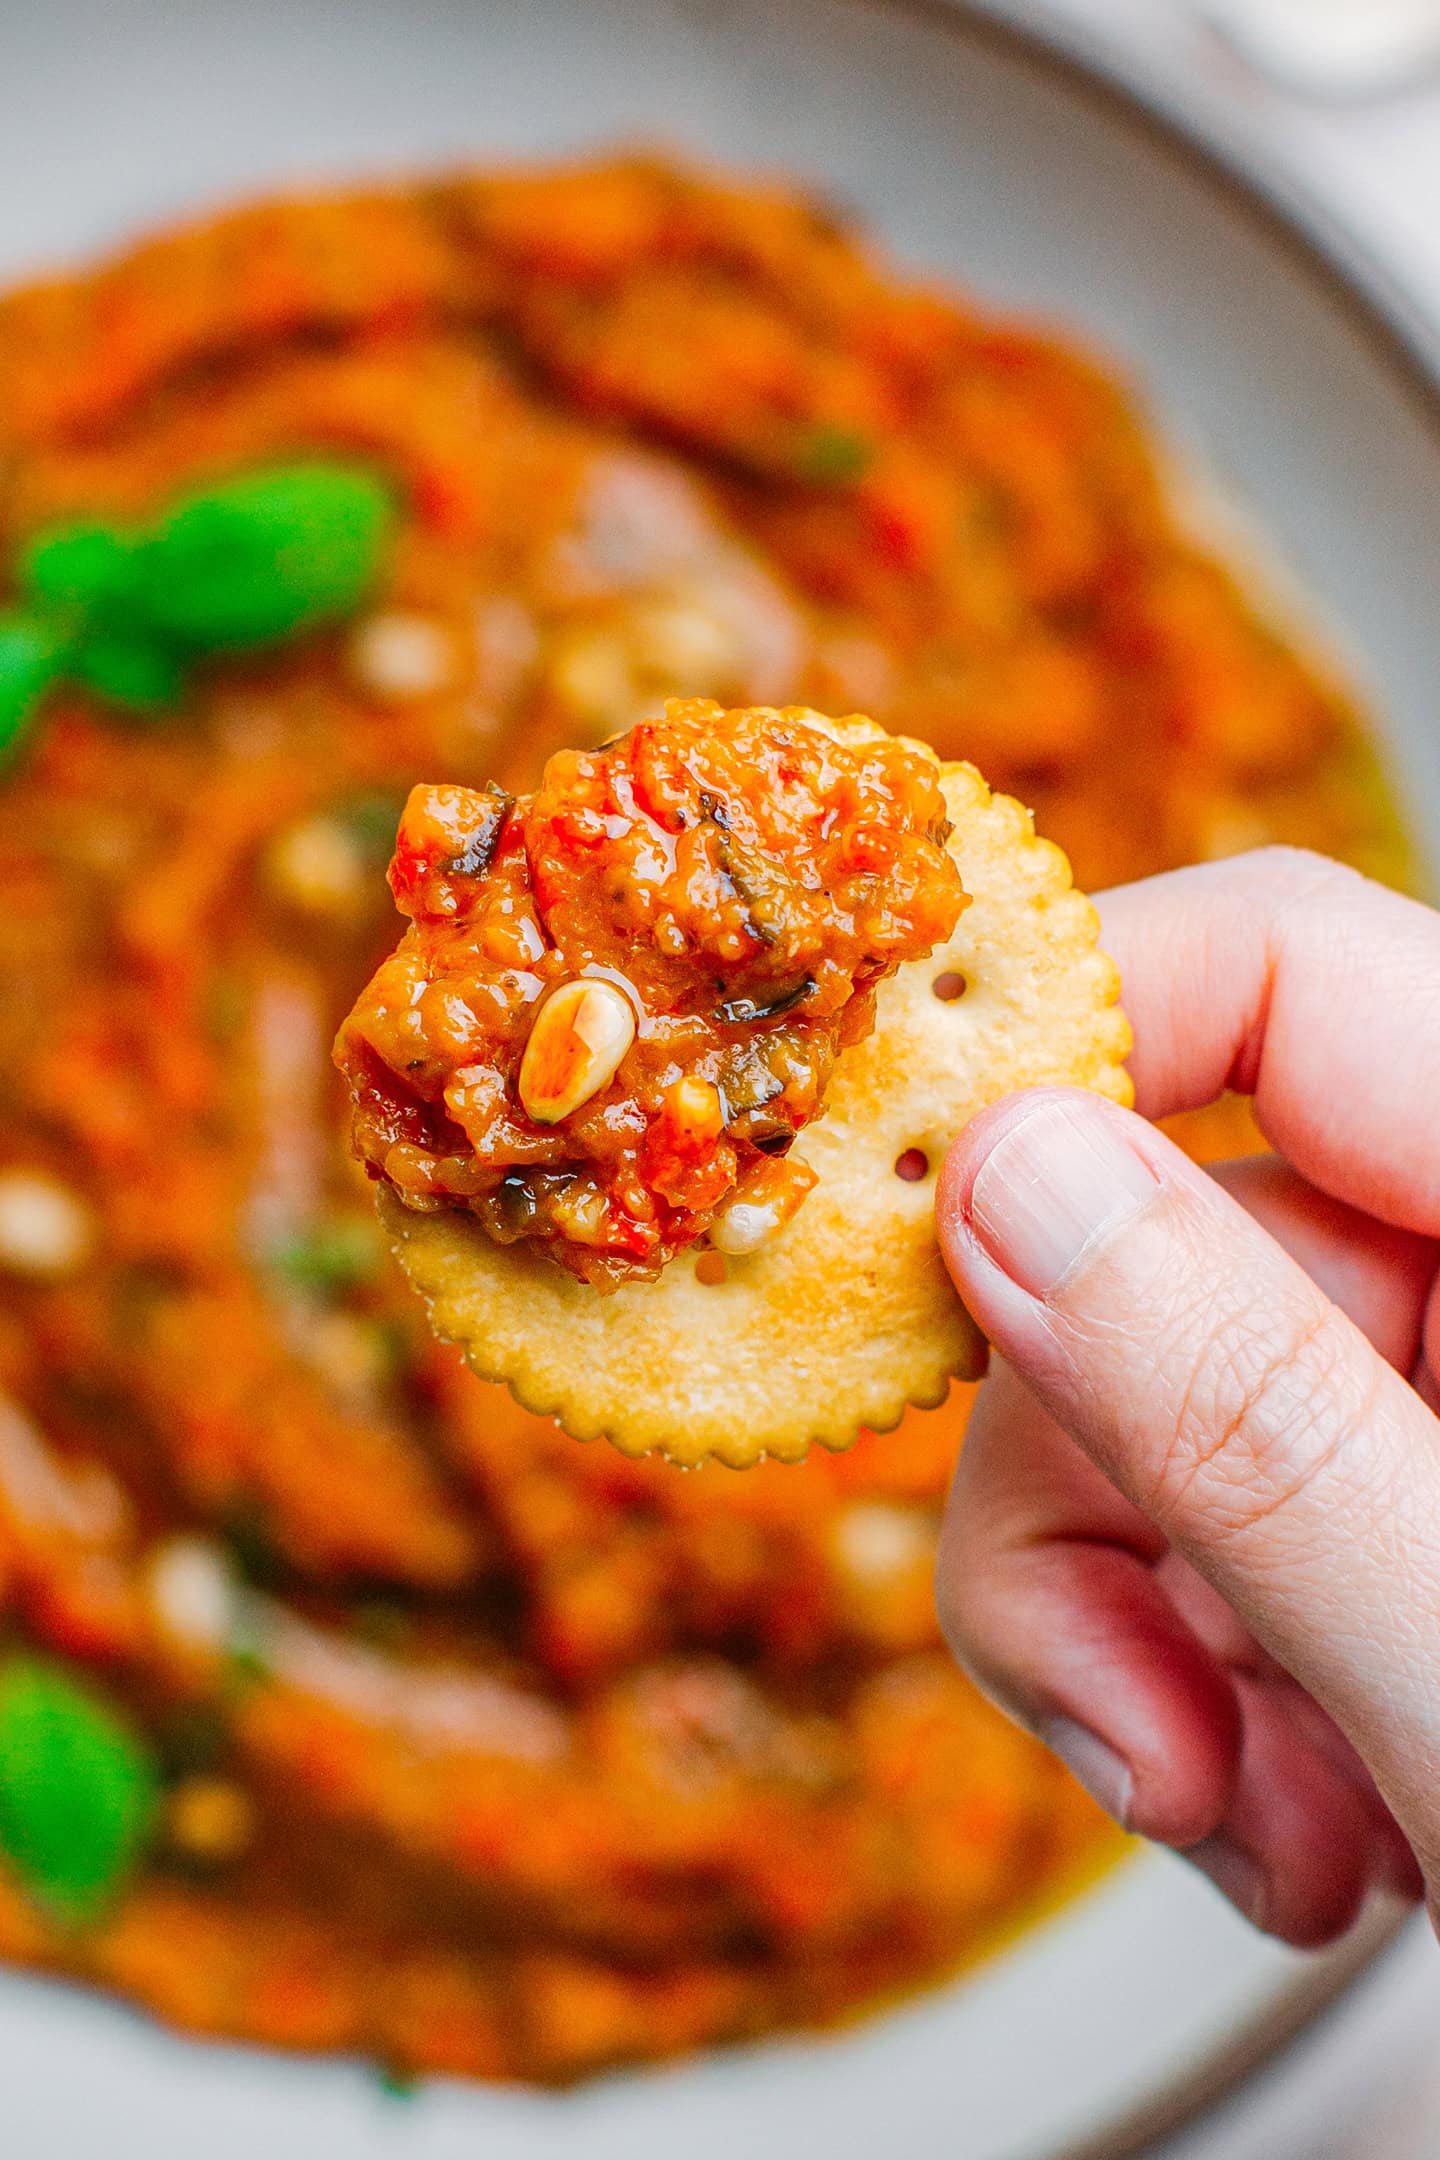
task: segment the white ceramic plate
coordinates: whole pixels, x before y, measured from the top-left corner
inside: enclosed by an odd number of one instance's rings
[[[1423,830],[1440,840],[1440,617],[1418,597],[1440,559],[1440,403],[1394,309],[1333,236],[1279,215],[1184,139],[1184,115],[1163,121],[994,18],[1034,21],[1022,0],[966,16],[933,0],[210,0],[49,0],[0,24],[0,275],[99,246],[172,212],[295,175],[520,154],[639,136],[806,176],[856,206],[902,258],[1081,329],[1123,359],[1174,432],[1259,516],[1385,713],[1401,778]],[[1049,2160],[1060,2153],[1116,2156],[1273,2044],[1368,1955],[1387,1927],[1383,1914],[1330,1959],[1304,1962],[1253,1936],[1179,1863],[1148,1855],[964,1984],[832,2041],[769,2046],[559,2097],[436,2086],[401,2108],[361,2068],[184,2044],[110,2004],[14,1975],[0,1975],[0,2151],[13,2160],[159,2160],[200,2151],[210,2160],[674,2160],[768,2160],[809,2150],[833,2160]]]

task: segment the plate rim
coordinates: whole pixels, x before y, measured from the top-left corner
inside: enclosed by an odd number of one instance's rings
[[[1360,235],[1296,174],[1242,137],[1212,99],[1122,44],[1105,30],[1062,13],[1042,0],[862,0],[873,17],[920,20],[964,43],[1007,51],[1035,78],[1057,82],[1073,100],[1144,140],[1175,169],[1183,169],[1286,256],[1369,347],[1383,373],[1403,390],[1440,444],[1440,327],[1380,260],[1370,256]],[[1391,1911],[1371,1913],[1342,1944],[1320,1957],[1222,2038],[1198,2049],[1174,2075],[1114,2116],[1110,2125],[1052,2150],[1049,2160],[1133,2160],[1244,2087],[1339,2002],[1405,1926]]]
[[[1386,360],[1440,436],[1440,320],[1337,207],[1282,156],[1273,155],[1233,118],[1221,96],[1129,46],[1105,27],[1046,0],[866,0],[877,12],[903,15],[989,42],[1132,124],[1158,148],[1218,192],[1313,276],[1361,334]]]

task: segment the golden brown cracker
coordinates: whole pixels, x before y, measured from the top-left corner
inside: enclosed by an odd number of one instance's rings
[[[1097,946],[1098,920],[1058,848],[1035,836],[1031,814],[1011,798],[993,795],[972,766],[950,765],[942,773],[954,829],[950,844],[972,899],[949,942],[880,986],[874,1034],[839,1059],[823,1118],[800,1134],[794,1153],[817,1171],[818,1183],[785,1231],[755,1254],[723,1263],[708,1250],[679,1257],[656,1283],[629,1284],[604,1297],[522,1244],[499,1247],[464,1213],[416,1213],[382,1194],[382,1212],[408,1279],[426,1300],[435,1332],[458,1343],[482,1378],[505,1381],[526,1408],[556,1417],[577,1439],[605,1436],[629,1455],[657,1451],[686,1466],[710,1456],[740,1468],[767,1456],[798,1461],[813,1442],[844,1449],[862,1428],[889,1429],[909,1404],[937,1404],[953,1376],[976,1377],[986,1346],[948,1281],[933,1231],[934,1180],[948,1143],[984,1105],[1017,1088],[1057,1082],[1085,1086],[1127,1104],[1129,1028],[1118,1005],[1118,972]]]

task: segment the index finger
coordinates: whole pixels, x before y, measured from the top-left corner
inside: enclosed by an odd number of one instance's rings
[[[1164,875],[1113,891],[1100,900],[1104,945],[1120,966],[1125,1006],[1136,1035],[1131,1064],[1138,1110],[1152,1119],[1211,1101],[1228,1087],[1253,1096],[1257,1119],[1270,1142],[1314,1184],[1370,1214],[1430,1237],[1440,1235],[1440,915],[1342,866],[1299,850],[1277,848]]]

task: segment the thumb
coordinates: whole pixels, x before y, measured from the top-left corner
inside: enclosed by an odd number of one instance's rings
[[[936,1198],[941,1241],[954,1281],[980,1324],[1051,1414],[1110,1478],[1220,1590],[1261,1642],[1329,1711],[1364,1757],[1423,1861],[1440,1861],[1440,1425],[1400,1376],[1267,1233],[1155,1128],[1096,1096],[1067,1090],[1039,1090],[1010,1098],[975,1120],[951,1150]]]

